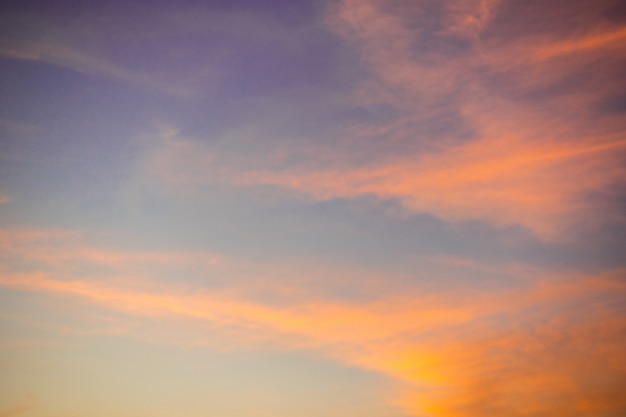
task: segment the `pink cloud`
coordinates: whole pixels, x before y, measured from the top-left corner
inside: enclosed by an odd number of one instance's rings
[[[622,221],[620,211],[610,204],[612,190],[626,179],[623,161],[626,143],[623,139],[623,121],[615,115],[594,113],[597,104],[614,93],[620,82],[616,61],[626,53],[623,47],[624,30],[593,26],[576,37],[562,32],[501,39],[494,35],[482,36],[497,18],[502,5],[497,1],[444,2],[442,29],[433,35],[413,22],[433,19],[418,3],[403,2],[387,7],[381,1],[345,1],[330,9],[328,25],[360,51],[370,76],[358,85],[351,99],[359,106],[388,105],[398,113],[392,120],[367,124],[355,124],[337,132],[338,140],[331,145],[284,145],[279,149],[263,149],[251,156],[233,146],[227,149],[183,141],[166,141],[146,161],[144,177],[157,175],[193,199],[207,182],[240,186],[271,186],[321,200],[367,196],[398,201],[412,213],[429,213],[451,222],[479,220],[498,226],[520,224],[547,240],[567,237],[570,229],[592,227],[603,221]],[[593,63],[605,65],[604,77],[591,77],[579,86],[572,85],[571,93],[548,95],[544,100],[522,99],[515,97],[547,89],[575,74],[575,68]],[[443,111],[455,114],[472,134],[466,140],[456,131],[440,137],[430,137],[428,131],[416,131],[416,126],[427,125]],[[442,39],[470,38],[470,42],[463,52],[420,55],[417,45],[426,42],[423,37],[435,35]],[[589,195],[605,195],[605,200],[589,199]],[[503,79],[504,86],[495,84],[490,77]]]

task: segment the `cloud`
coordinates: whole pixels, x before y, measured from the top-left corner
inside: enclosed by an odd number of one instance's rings
[[[200,145],[188,143],[162,149],[151,159],[149,172],[160,175],[169,183],[194,195],[208,182],[232,184],[239,186],[272,186],[286,189],[321,200],[367,196],[400,201],[409,210],[416,213],[430,213],[451,222],[476,219],[500,226],[522,224],[544,238],[558,238],[567,233],[568,228],[581,223],[593,224],[594,219],[616,218],[621,214],[611,210],[606,201],[587,199],[591,193],[611,190],[626,177],[626,172],[620,163],[626,143],[619,134],[582,138],[570,143],[560,138],[541,137],[528,139],[541,132],[514,131],[514,126],[489,126],[483,138],[465,143],[402,157],[388,157],[359,167],[348,161],[336,160],[351,153],[347,147],[330,156],[324,151],[314,156],[316,163],[272,168],[258,167],[258,162],[234,155],[221,155],[219,151],[205,149]]]
[[[450,220],[477,219],[497,223],[521,223],[544,237],[558,235],[577,221],[591,216],[588,194],[610,189],[625,179],[622,161],[624,155],[623,124],[592,111],[594,103],[624,85],[617,71],[619,58],[626,55],[623,45],[624,28],[616,29],[599,20],[583,34],[573,35],[557,28],[539,36],[527,33],[515,37],[503,30],[507,16],[500,17],[501,2],[443,2],[440,6],[432,2],[413,3],[400,1],[389,7],[378,1],[343,1],[331,19],[332,27],[358,47],[371,72],[371,78],[362,85],[357,98],[364,103],[387,102],[403,116],[391,124],[377,126],[373,136],[385,146],[406,153],[401,157],[390,157],[389,153],[380,149],[365,167],[352,168],[349,164],[322,170],[312,170],[306,167],[288,172],[251,173],[247,180],[297,189],[321,198],[346,197],[369,194],[385,198],[398,198],[414,211],[429,212]],[[443,137],[415,128],[447,113],[456,114],[471,133],[454,131]],[[588,74],[594,81],[571,80],[577,67],[602,62],[605,76]],[[358,146],[335,150],[342,155],[359,151]],[[368,132],[357,137],[368,152]],[[536,19],[540,9],[515,19]],[[565,94],[550,90],[554,84],[565,87]],[[601,127],[593,121],[602,116],[607,124]],[[588,10],[574,9],[584,18]],[[519,97],[525,92],[538,94],[534,96]],[[567,55],[566,63],[554,60]],[[458,37],[471,38],[463,44]],[[598,11],[609,6],[597,5]]]
[[[535,54],[536,59],[540,60],[553,58],[570,54],[590,52],[604,54],[609,51],[614,50],[617,52],[623,51],[623,43],[626,38],[626,29],[623,28],[619,29],[611,29],[588,34],[573,40],[553,43],[540,48]]]
[[[34,407],[26,406],[22,406],[24,407],[17,407],[1,411],[0,412],[0,416],[3,417],[11,417],[26,413],[27,412]]]
[[[523,225],[545,240],[567,238],[574,229],[597,227],[602,222],[623,221],[623,212],[617,203],[620,185],[626,177],[623,161],[626,147],[622,114],[602,110],[602,103],[612,99],[623,86],[619,61],[626,53],[623,47],[624,32],[601,20],[574,34],[555,26],[533,34],[508,33],[504,29],[512,14],[508,2],[413,2],[345,1],[329,9],[328,25],[356,49],[366,65],[367,75],[356,87],[350,103],[375,114],[385,107],[392,116],[352,123],[334,131],[336,140],[331,143],[308,140],[256,146],[251,154],[244,149],[257,142],[248,131],[245,138],[229,137],[227,146],[221,141],[208,145],[181,138],[176,142],[166,142],[148,158],[146,176],[158,175],[166,182],[198,194],[207,183],[243,186],[271,186],[321,200],[367,196],[399,201],[412,213],[429,213],[452,223],[475,219],[498,226]],[[522,13],[521,19],[535,21],[540,9]],[[594,17],[609,5],[598,4]],[[572,13],[582,13],[590,10],[576,8]]]
[[[0,251],[6,256],[10,255],[14,259],[22,259],[32,263],[58,268],[75,263],[83,262],[92,265],[101,265],[110,267],[119,272],[140,265],[145,266],[150,264],[185,266],[196,263],[209,267],[216,265],[220,260],[219,255],[205,252],[189,252],[181,253],[113,249],[85,244],[84,234],[77,231],[38,229],[2,229],[0,233]]]
[[[212,6],[190,4],[185,7],[172,8],[165,5],[151,9],[97,5],[78,8],[71,17],[42,5],[26,8],[14,5],[4,5],[1,22],[5,32],[0,45],[0,56],[20,60],[39,61],[87,74],[108,77],[129,84],[158,91],[183,98],[196,98],[209,91],[214,92],[227,73],[223,65],[230,63],[244,44],[279,44],[290,49],[294,44],[294,39],[305,35],[307,25],[292,27],[273,21],[257,10],[230,10]],[[288,29],[291,36],[284,35]]]
[[[32,410],[36,408],[36,403],[32,400],[28,400],[24,401],[20,404],[13,407],[0,410],[0,417],[12,417],[22,415],[28,413]]]
[[[206,292],[186,294],[173,287],[143,288],[127,282],[58,281],[41,274],[15,274],[3,277],[1,284],[12,288],[74,296],[144,317],[176,316],[202,320],[223,328],[231,328],[230,337],[240,341],[231,347],[267,346],[269,339],[274,349],[312,349],[346,364],[379,371],[404,381],[407,388],[395,399],[410,410],[432,416],[513,415],[531,412],[546,416],[556,408],[562,416],[589,412],[602,416],[626,405],[614,389],[626,379],[622,350],[626,322],[615,310],[626,294],[622,279],[625,273],[618,270],[616,277],[564,277],[556,284],[535,284],[526,289],[473,297],[453,293],[438,297],[397,297],[363,305],[350,305],[315,301],[297,307],[279,308],[249,302],[235,297]]]
[[[239,179],[240,184],[253,185],[258,184],[285,187],[309,194],[319,199],[348,198],[370,195],[386,199],[398,199],[413,212],[428,212],[450,221],[477,219],[501,225],[518,223],[527,226],[541,236],[552,236],[588,213],[589,205],[583,198],[586,193],[613,185],[626,175],[623,169],[618,168],[608,175],[599,171],[607,162],[614,166],[612,151],[620,152],[626,145],[623,140],[610,140],[607,144],[589,145],[583,144],[577,148],[557,144],[529,143],[512,138],[472,142],[440,153],[419,156],[414,159],[396,160],[388,164],[358,169],[340,169],[317,172],[298,171],[286,172],[252,172]],[[581,178],[578,182],[572,182],[570,178]]]
[[[579,282],[580,291],[575,295],[567,290],[568,284],[555,285],[552,290],[556,296],[545,299],[540,290],[530,299],[508,312],[498,309],[480,319],[472,321],[466,326],[441,329],[441,333],[404,349],[390,350],[380,360],[400,376],[416,382],[399,400],[419,415],[438,416],[478,416],[487,415],[502,416],[519,415],[558,416],[590,414],[610,417],[626,406],[616,389],[626,378],[626,368],[615,364],[623,359],[620,347],[626,322],[611,305],[623,301],[624,289],[623,284],[589,280]],[[433,383],[438,389],[423,385],[424,380]],[[505,299],[515,302],[517,295],[512,294]],[[555,294],[564,289],[561,295]]]
[[[143,320],[142,328],[163,329],[164,323],[177,322],[163,338],[154,338],[160,332],[134,329],[133,334],[152,333],[152,342],[207,346],[216,349],[248,349],[259,348],[283,351],[301,349],[333,359],[343,364],[379,372],[397,380],[401,386],[388,400],[412,413],[435,417],[496,415],[578,415],[586,413],[609,417],[626,406],[617,389],[626,379],[623,349],[626,321],[619,312],[626,296],[625,270],[617,270],[589,276],[570,272],[549,273],[541,270],[523,269],[517,271],[522,280],[515,285],[488,291],[455,287],[433,292],[388,293],[374,299],[356,301],[332,300],[315,292],[286,304],[256,300],[238,286],[217,288],[189,286],[189,280],[165,281],[157,279],[152,272],[139,267],[147,257],[129,255],[120,263],[119,258],[101,257],[62,256],[62,251],[72,251],[73,247],[66,242],[57,253],[64,262],[60,264],[25,249],[27,240],[36,247],[43,240],[72,241],[72,237],[63,238],[61,234],[30,231],[21,235],[14,231],[11,243],[20,248],[21,258],[44,262],[36,271],[21,271],[4,264],[0,285],[9,289],[42,294],[48,301],[61,300],[65,306],[74,299],[84,306],[99,306]],[[107,261],[116,268],[105,280],[85,274],[75,267],[82,261],[94,266]],[[301,270],[292,269],[291,290],[297,292]],[[358,271],[345,270],[345,278],[354,283],[360,282]],[[156,262],[166,262],[177,257],[161,256]],[[8,238],[2,252],[9,253]],[[486,269],[471,262],[470,268]],[[317,282],[325,282],[324,276],[318,276]]]

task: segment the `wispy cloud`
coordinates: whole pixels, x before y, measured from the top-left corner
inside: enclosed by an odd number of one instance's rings
[[[13,407],[0,410],[0,417],[12,417],[21,415],[26,414],[33,410],[36,406],[35,402],[31,400],[22,403]]]
[[[546,35],[521,37],[488,31],[499,24],[500,2],[446,2],[429,6],[401,1],[397,7],[386,7],[378,1],[343,2],[333,9],[328,24],[361,52],[370,74],[359,86],[353,98],[355,103],[365,108],[389,107],[396,114],[392,118],[350,125],[335,133],[339,139],[331,145],[284,145],[277,149],[261,149],[264,159],[223,148],[182,141],[166,143],[152,156],[152,171],[177,184],[187,184],[200,190],[206,181],[248,186],[269,185],[291,190],[320,200],[366,196],[398,200],[413,213],[430,213],[451,222],[473,219],[499,225],[521,224],[548,240],[566,236],[571,228],[593,226],[600,218],[616,220],[623,214],[614,204],[614,190],[626,177],[623,161],[625,150],[623,118],[601,110],[598,103],[609,100],[620,83],[616,60],[626,53],[623,46],[624,29],[606,28],[589,30],[576,36],[556,30]],[[595,65],[605,65],[604,75],[577,83],[577,66]],[[412,24],[408,17],[430,23],[439,12],[442,17],[435,27]],[[431,49],[431,43],[441,43],[441,48]]]
[[[436,297],[396,297],[359,305],[329,303],[320,300],[285,309],[254,303],[228,295],[205,292],[185,294],[170,286],[142,288],[128,282],[61,281],[48,278],[43,274],[13,274],[2,278],[1,285],[29,291],[42,291],[86,299],[113,309],[149,317],[175,316],[204,320],[225,329],[246,329],[244,340],[236,341],[242,333],[237,331],[227,332],[240,348],[255,343],[262,346],[275,339],[275,349],[314,349],[341,362],[379,371],[404,381],[409,391],[396,399],[408,408],[434,416],[462,415],[477,416],[492,411],[498,415],[525,410],[543,413],[555,407],[563,410],[562,415],[590,411],[598,413],[625,406],[622,397],[595,383],[599,377],[612,386],[626,378],[621,349],[626,322],[615,311],[617,301],[623,299],[626,289],[620,280],[623,270],[604,277],[561,277],[557,283],[537,283],[525,289],[474,296],[452,293]],[[552,393],[546,397],[539,394],[547,390]]]
[[[570,273],[550,273],[538,270],[520,270],[523,280],[516,286],[489,291],[450,289],[433,293],[387,294],[372,300],[347,302],[312,296],[284,305],[250,299],[245,292],[235,288],[191,288],[183,281],[178,283],[155,280],[152,275],[110,275],[106,281],[58,271],[68,268],[43,259],[51,269],[27,272],[4,268],[0,285],[15,290],[42,293],[67,301],[73,299],[149,320],[160,327],[165,319],[182,320],[199,327],[194,338],[187,338],[183,329],[171,330],[161,343],[184,343],[231,349],[258,348],[281,350],[305,349],[347,365],[377,371],[401,381],[403,387],[391,400],[409,411],[434,416],[508,415],[523,412],[545,414],[557,408],[563,416],[588,412],[603,416],[626,405],[613,389],[626,379],[622,349],[626,322],[618,312],[626,294],[623,269],[592,276]],[[119,266],[118,259],[93,257],[82,260],[89,263],[111,262]],[[219,332],[221,343],[213,342],[205,324]],[[128,257],[124,262],[141,263],[144,257]],[[70,259],[72,264],[81,262],[78,256]],[[296,291],[299,279],[291,279]],[[44,234],[31,232],[30,238]],[[20,256],[28,257],[30,252],[23,251]],[[356,274],[350,281],[358,282]]]
[[[484,140],[453,148],[448,151],[393,161],[389,164],[359,169],[342,169],[314,172],[301,171],[283,172],[258,172],[245,175],[238,181],[242,184],[256,184],[273,185],[290,188],[324,199],[354,197],[367,195],[400,200],[412,211],[433,213],[448,220],[478,219],[502,225],[518,223],[529,227],[542,236],[553,236],[589,213],[590,203],[584,200],[585,193],[615,185],[625,174],[614,161],[615,170],[609,175],[598,172],[612,158],[615,151],[620,152],[626,145],[621,139],[608,140],[606,144],[579,145],[576,149],[568,145],[541,143],[530,144],[513,137],[506,140]],[[570,181],[573,177],[582,179],[577,182]]]
[[[183,147],[166,147],[154,157],[150,172],[165,176],[165,180],[185,189],[200,191],[206,182],[234,184],[240,186],[274,186],[289,189],[321,200],[367,196],[397,200],[414,213],[427,212],[452,222],[475,219],[498,225],[522,224],[544,238],[558,238],[575,224],[593,224],[594,219],[620,216],[607,201],[587,199],[590,193],[608,192],[626,177],[626,172],[620,162],[626,143],[620,134],[579,138],[572,144],[560,138],[541,137],[539,132],[516,131],[503,124],[499,126],[488,126],[484,138],[453,146],[400,157],[385,157],[358,167],[348,160],[353,156],[347,147],[335,149],[339,154],[324,151],[316,156],[316,164],[306,164],[270,169],[256,167],[245,158],[229,156],[188,143]],[[348,161],[338,161],[343,154]],[[225,161],[235,163],[229,166]]]
[[[72,268],[82,263],[92,266],[102,266],[111,268],[117,272],[130,272],[142,267],[173,265],[178,267],[195,265],[209,268],[216,265],[220,259],[219,255],[203,252],[193,253],[185,252],[174,253],[168,252],[120,250],[85,244],[80,232],[76,231],[50,230],[44,229],[5,229],[0,231],[0,254],[14,260],[23,259],[34,265],[38,264],[46,268],[50,267],[62,269]]]
[[[603,31],[588,33],[581,37],[566,41],[552,43],[539,48],[535,53],[536,59],[548,59],[570,54],[590,52],[597,54],[605,54],[609,52],[623,53],[624,48],[623,43],[626,39],[626,29],[620,28],[618,29],[608,29]]]
[[[467,2],[461,7],[458,2],[412,4],[404,1],[396,9],[375,1],[358,2],[343,1],[331,20],[334,28],[359,48],[373,75],[362,87],[359,98],[366,103],[385,102],[397,109],[402,118],[389,125],[377,126],[376,137],[395,151],[405,149],[404,158],[388,159],[388,152],[381,150],[377,159],[355,170],[344,165],[321,171],[304,168],[300,171],[249,176],[249,182],[266,182],[302,190],[324,198],[370,194],[403,200],[413,210],[430,212],[451,220],[472,218],[499,223],[522,223],[543,236],[558,234],[562,228],[589,216],[587,194],[609,189],[625,179],[620,158],[624,155],[623,128],[617,120],[607,123],[615,127],[604,130],[594,125],[594,103],[612,93],[620,78],[612,69],[617,68],[616,57],[625,55],[623,28],[595,26],[582,35],[567,34],[557,28],[542,36],[514,36],[499,30],[500,2]],[[465,132],[457,131],[440,138],[429,132],[411,133],[416,127],[445,112],[455,113],[472,134],[460,142]],[[603,63],[606,76],[593,84],[568,85],[566,94],[550,90],[550,84],[561,85],[576,73],[576,65],[587,65],[594,62]],[[526,91],[544,91],[537,99],[510,94],[517,86]],[[538,61],[573,54],[568,63]],[[494,75],[502,81],[496,85],[489,79]],[[521,19],[535,19],[535,15],[529,13]],[[367,134],[358,138],[367,146]],[[415,25],[415,21],[423,21],[429,25]],[[549,104],[553,99],[561,108]],[[464,44],[458,37],[470,39]]]
[[[111,78],[136,86],[151,89],[183,98],[196,98],[208,92],[214,92],[226,74],[224,66],[231,62],[238,51],[228,45],[250,43],[271,43],[293,48],[295,39],[306,35],[307,27],[294,27],[268,21],[268,16],[253,10],[235,10],[190,3],[183,7],[171,8],[165,5],[148,11],[114,5],[87,7],[71,19],[61,13],[54,13],[41,6],[28,9],[6,6],[0,21],[7,33],[0,43],[0,56],[14,59],[39,61],[87,74]],[[146,66],[146,59],[152,64]],[[182,43],[176,39],[186,39]]]

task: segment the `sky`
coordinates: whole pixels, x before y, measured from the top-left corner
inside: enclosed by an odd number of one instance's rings
[[[212,0],[62,1],[3,1],[0,15],[0,417],[617,417],[626,415],[626,92],[626,5],[620,0]]]

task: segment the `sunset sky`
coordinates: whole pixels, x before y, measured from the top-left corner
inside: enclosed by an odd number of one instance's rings
[[[3,1],[0,15],[0,417],[624,417],[626,413],[626,3],[619,0],[211,0],[72,1]]]

